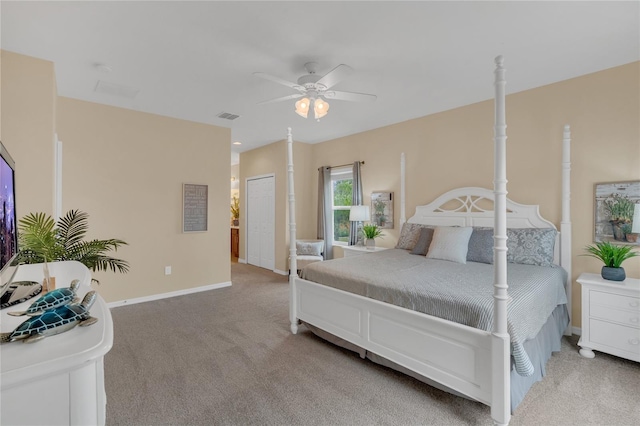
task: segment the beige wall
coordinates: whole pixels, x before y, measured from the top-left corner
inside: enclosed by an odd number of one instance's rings
[[[573,280],[582,272],[598,272],[601,266],[597,260],[581,256],[584,246],[592,242],[593,230],[593,183],[640,179],[640,62],[623,66],[507,96],[507,169],[509,197],[520,203],[540,205],[541,214],[559,226],[561,218],[561,145],[564,123],[572,126],[572,160],[571,201],[573,228]],[[407,195],[406,210],[407,218],[412,215],[417,205],[425,204],[442,193],[459,186],[480,186],[492,188],[493,172],[493,104],[491,100],[311,146],[311,160],[304,163],[313,171],[323,165],[339,165],[362,159],[366,163],[362,168],[365,203],[369,203],[372,191],[393,191],[396,195],[394,220],[396,228],[385,231],[386,236],[376,242],[377,246],[394,247],[399,233],[400,153],[406,153]],[[314,207],[307,215],[297,215],[298,228],[307,230],[315,223],[315,210],[317,190],[315,176],[307,187],[296,186],[297,198],[302,194]],[[580,285],[573,285],[573,318],[575,326],[580,326]],[[640,257],[624,263],[628,276],[640,278]],[[241,160],[241,167],[251,168],[252,154],[248,152]],[[269,151],[260,151],[259,161],[266,162]]]
[[[132,264],[129,274],[95,273],[101,284],[95,287],[107,301],[118,301],[226,282],[230,282],[229,245],[229,220],[230,130],[222,128],[65,98],[51,97],[55,78],[52,63],[3,52],[2,97],[3,142],[16,159],[18,172],[17,204],[20,217],[32,211],[52,212],[53,151],[52,142],[54,122],[63,145],[63,211],[79,209],[89,213],[89,238],[120,238],[130,243],[114,254]],[[182,234],[182,183],[208,184],[209,193],[208,232]],[[172,275],[164,276],[164,266],[172,265]]]
[[[0,98],[1,102],[0,138],[16,163],[16,212],[21,216],[31,212],[41,211],[50,214],[54,214],[54,198],[53,194],[54,172],[53,168],[54,162],[55,115],[56,93],[54,66],[52,62],[21,55],[3,50],[0,53],[1,66]]]

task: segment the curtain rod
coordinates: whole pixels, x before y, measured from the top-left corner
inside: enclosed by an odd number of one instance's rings
[[[330,169],[334,168],[350,166],[354,164],[353,163],[349,163],[347,164],[332,166],[325,166]],[[365,164],[365,161],[359,161],[360,164],[363,165]],[[320,169],[323,167],[319,168]]]

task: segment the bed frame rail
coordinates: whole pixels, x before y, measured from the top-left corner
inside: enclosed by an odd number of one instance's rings
[[[430,378],[485,404],[491,404],[490,374],[491,366],[491,333],[399,307],[369,298],[335,289],[302,279],[297,279],[296,299],[299,319],[310,323],[328,332],[422,375]]]

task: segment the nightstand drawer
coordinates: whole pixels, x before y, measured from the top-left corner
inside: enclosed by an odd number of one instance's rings
[[[633,327],[640,328],[640,311],[615,309],[606,306],[597,305],[591,302],[590,317],[611,321]]]
[[[590,299],[590,306],[593,307],[597,305],[606,306],[614,308],[640,311],[640,298],[629,296],[608,293],[599,291],[591,290]]]
[[[640,329],[629,327],[592,319],[590,321],[589,339],[591,342],[607,346],[635,354],[640,354]]]

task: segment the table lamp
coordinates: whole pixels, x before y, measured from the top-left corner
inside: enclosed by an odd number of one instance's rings
[[[358,205],[356,206],[351,206],[349,220],[353,222],[358,222],[357,229],[357,245],[363,245],[362,222],[370,220],[370,213],[369,206],[363,205]]]

